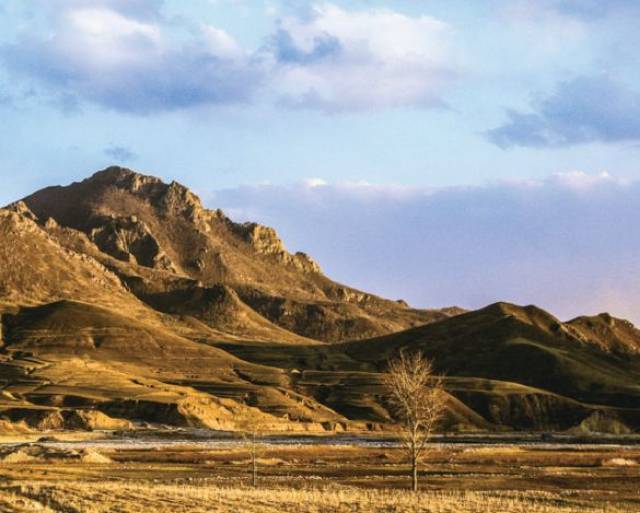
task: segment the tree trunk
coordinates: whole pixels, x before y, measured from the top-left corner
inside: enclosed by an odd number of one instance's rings
[[[255,433],[253,433],[252,438],[252,470],[253,474],[252,477],[252,481],[253,487],[257,487],[257,468],[256,445],[256,440]]]
[[[418,490],[418,466],[417,457],[414,455],[412,458],[412,488],[413,492],[417,492]]]

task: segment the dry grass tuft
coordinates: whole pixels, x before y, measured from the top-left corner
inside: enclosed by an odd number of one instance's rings
[[[625,458],[617,457],[618,458],[613,458],[605,460],[602,463],[603,466],[620,466],[629,467],[638,465],[637,461]]]

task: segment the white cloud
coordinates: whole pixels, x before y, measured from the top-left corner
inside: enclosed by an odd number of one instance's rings
[[[321,178],[308,178],[304,183],[308,188],[312,188],[325,186],[328,185],[328,182]]]
[[[209,47],[209,51],[214,55],[224,59],[240,59],[246,57],[246,53],[236,40],[223,30],[209,25],[204,30],[206,39]]]
[[[64,12],[62,23],[67,27],[50,41],[60,56],[67,55],[79,72],[82,67],[91,68],[84,71],[99,71],[131,64],[141,65],[149,59],[156,58],[161,49],[162,39],[159,28],[151,24],[128,18],[114,11],[103,8],[82,8]]]
[[[117,13],[128,18],[146,21],[157,20],[161,19],[161,10],[164,0],[56,0],[55,3],[50,0],[33,0],[32,4],[36,4],[39,9],[47,9],[57,12],[66,12],[79,9],[107,9]]]
[[[606,171],[604,171],[598,174],[590,174],[580,171],[571,171],[569,172],[552,174],[550,181],[577,190],[583,190],[607,184],[622,184],[623,182],[616,179]]]
[[[29,31],[23,32],[18,42],[0,48],[0,60],[11,70],[30,79],[51,94],[65,100],[64,104],[77,104],[81,101],[90,101],[112,109],[141,114],[212,104],[225,104],[249,101],[262,80],[262,70],[253,64],[233,38],[219,27],[206,26],[188,42],[176,42],[167,26],[168,22],[162,18],[157,2],[137,0],[130,3],[119,0],[92,0],[86,3],[69,0],[59,3],[59,9],[51,11],[51,36]]]
[[[258,97],[292,106],[335,112],[413,106],[430,107],[443,105],[441,94],[455,73],[451,48],[452,31],[445,23],[427,16],[412,17],[386,9],[347,10],[328,3],[312,6],[305,12],[279,18],[272,34],[266,36],[264,45],[258,49],[243,48],[231,35],[219,27],[203,26],[188,38],[176,38],[170,21],[164,18],[159,0],[61,0],[55,5],[42,3],[49,16],[50,35],[26,28],[15,43],[0,47],[0,62],[13,72],[33,81],[47,91],[76,105],[83,101],[90,101],[113,109],[142,114],[210,104],[224,104],[251,101]]]
[[[282,18],[279,31],[272,39],[271,51],[277,65],[272,87],[290,105],[335,111],[383,108],[420,105],[430,107],[442,104],[441,95],[444,87],[456,73],[451,50],[451,29],[445,23],[428,16],[411,17],[386,9],[375,9],[363,11],[349,11],[331,4],[313,6],[307,16],[291,16]]]

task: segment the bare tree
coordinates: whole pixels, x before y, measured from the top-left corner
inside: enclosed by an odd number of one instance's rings
[[[400,423],[402,431],[401,439],[411,465],[412,479],[412,491],[418,491],[418,467],[422,460],[426,451],[426,445],[443,413],[446,400],[441,377],[434,373],[433,364],[419,352],[408,354],[401,352],[399,356],[389,361],[388,366],[388,372],[384,377],[384,383],[389,392],[394,415]]]
[[[257,452],[257,439],[259,435],[257,429],[253,429],[247,436],[250,446],[251,459],[252,473],[252,483],[253,487],[258,487],[258,475]]]
[[[262,434],[263,421],[259,416],[259,409],[258,414],[250,409],[245,413],[240,415],[235,424],[240,430],[243,439],[250,454],[250,458],[252,482],[253,487],[258,487],[258,454],[260,442],[260,438]]]

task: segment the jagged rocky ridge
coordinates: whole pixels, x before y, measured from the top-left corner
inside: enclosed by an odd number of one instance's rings
[[[449,398],[446,429],[608,430],[623,433],[640,428],[640,332],[630,323],[605,314],[562,322],[541,309],[500,303],[468,314],[459,309],[419,310],[330,281],[308,255],[288,252],[274,230],[254,223],[235,223],[218,210],[207,210],[188,188],[113,166],[71,186],[46,188],[0,211],[0,426],[24,429],[126,427],[144,422],[228,429],[249,416],[274,429],[377,429],[391,422],[380,377],[388,357],[403,349],[424,351],[445,375]]]
[[[292,332],[292,340],[301,337],[332,341],[381,335],[449,316],[447,311],[411,309],[400,303],[379,298],[333,282],[322,274],[317,263],[304,253],[290,254],[273,229],[253,223],[234,223],[219,210],[205,210],[197,196],[178,183],[165,184],[157,178],[142,175],[123,168],[113,167],[97,173],[88,179],[65,187],[50,187],[37,192],[11,207],[39,221],[54,236],[62,229],[75,230],[58,237],[63,245],[83,253],[89,252],[113,272],[142,300],[153,302],[153,306],[171,304],[171,314],[179,314],[180,302],[171,300],[172,295],[192,297],[189,313],[208,323],[208,315],[198,316],[197,310],[206,311],[208,307],[192,308],[195,296],[210,297],[210,288],[222,283],[233,290],[238,300],[275,325]],[[98,249],[87,249],[90,242]]]

